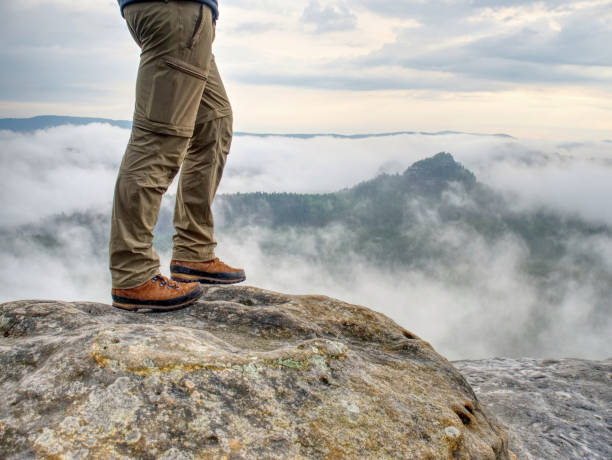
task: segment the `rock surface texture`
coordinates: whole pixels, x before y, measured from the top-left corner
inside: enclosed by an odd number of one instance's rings
[[[44,301],[18,301],[0,305],[0,458],[50,457],[55,458],[230,459],[301,458],[316,459],[369,458],[436,459],[514,459],[507,449],[507,437],[483,412],[470,386],[456,369],[427,344],[382,315],[362,307],[319,296],[288,296],[249,287],[209,287],[200,302],[191,308],[164,314],[125,313],[103,304]]]
[[[612,360],[602,361],[593,361],[569,359],[555,360],[511,359],[491,359],[479,361],[462,361],[454,363],[472,385],[479,399],[507,429],[510,448],[520,458],[526,460],[556,459],[612,460]]]

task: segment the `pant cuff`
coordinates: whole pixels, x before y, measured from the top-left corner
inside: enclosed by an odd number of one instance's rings
[[[112,284],[112,289],[131,289],[142,285],[160,273],[160,267],[154,267],[143,273],[134,274],[134,275],[123,276],[117,279],[113,279]]]
[[[204,262],[212,260],[216,257],[214,250],[208,250],[210,251],[198,252],[200,253],[188,252],[174,251],[172,258],[174,260],[196,262]]]

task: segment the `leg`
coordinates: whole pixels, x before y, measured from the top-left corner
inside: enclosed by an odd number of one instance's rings
[[[136,89],[136,103],[132,134],[119,173],[115,190],[110,242],[110,267],[114,289],[126,290],[139,286],[159,273],[159,259],[152,246],[153,230],[157,219],[162,196],[178,171],[193,132],[196,118],[210,67],[213,32],[211,10],[198,2],[146,2],[128,5],[124,11],[127,23],[134,38],[142,50]]]
[[[173,259],[171,263],[172,279],[182,282],[198,281],[204,283],[215,283],[228,284],[240,282],[246,279],[244,271],[238,268],[233,268],[215,258],[214,222],[212,211],[212,203],[220,182],[232,139],[232,111],[213,57],[208,80],[200,105],[194,135],[191,140],[183,166],[179,183],[174,219],[175,229]]]
[[[206,87],[199,108],[194,135],[191,140],[183,166],[179,182],[174,218],[175,229],[173,259],[185,261],[208,261],[214,259],[214,251],[216,244],[214,237],[214,221],[212,211],[212,204],[222,176],[231,144],[233,119],[230,104],[213,57]]]
[[[154,134],[135,126],[132,133],[119,173],[116,184],[111,227],[110,252],[111,268],[114,288],[125,289],[138,286],[160,273],[159,259],[152,245],[154,228],[156,224],[162,196],[179,170],[181,153],[187,147],[188,139],[183,137]]]

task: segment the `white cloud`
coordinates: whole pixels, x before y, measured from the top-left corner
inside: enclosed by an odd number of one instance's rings
[[[311,0],[304,11],[301,19],[305,23],[314,25],[316,33],[353,29],[356,25],[357,21],[356,15],[352,13],[344,2],[336,5],[321,5],[318,0]]]
[[[3,204],[0,214],[0,222],[5,226],[36,222],[45,217],[63,212],[68,213],[76,211],[110,209],[114,183],[119,163],[129,136],[128,131],[106,125],[92,124],[80,127],[64,126],[33,133],[17,133],[0,130],[0,167],[4,173],[4,178],[0,185],[0,194]]]

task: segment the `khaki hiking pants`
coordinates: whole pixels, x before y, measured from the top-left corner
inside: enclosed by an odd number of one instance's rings
[[[152,246],[153,236],[162,197],[181,167],[174,217],[173,259],[203,262],[214,258],[213,219],[211,205],[220,181],[232,139],[232,111],[212,53],[215,29],[210,8],[198,2],[171,0],[133,3],[124,8],[124,15],[132,36],[142,50],[136,86],[136,98],[132,132],[118,175],[114,195],[109,254],[113,288],[126,289],[138,286],[160,273],[159,258]]]

